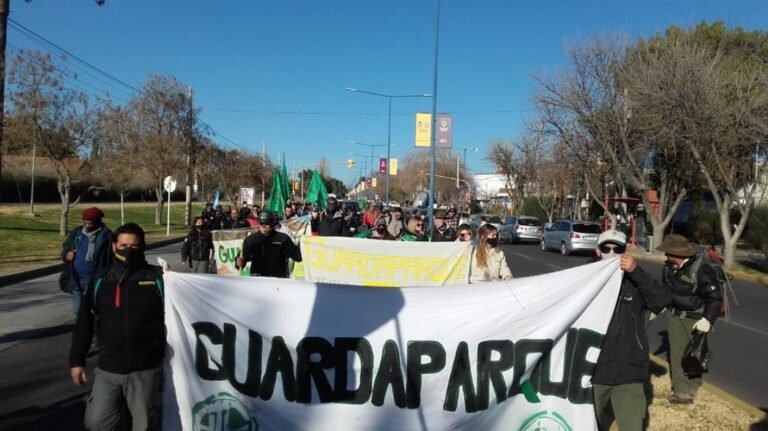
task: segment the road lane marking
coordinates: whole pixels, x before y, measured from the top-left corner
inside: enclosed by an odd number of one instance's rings
[[[526,259],[533,261],[535,261],[535,259],[525,255],[515,252],[513,252],[513,254]]]
[[[561,270],[565,268],[563,268],[553,264],[548,264],[548,266],[549,266],[556,269],[557,270]]]
[[[753,331],[763,335],[768,335],[768,332],[764,331],[742,324],[737,323],[732,321],[727,321],[723,320],[723,322],[727,324],[731,324],[739,327]]]

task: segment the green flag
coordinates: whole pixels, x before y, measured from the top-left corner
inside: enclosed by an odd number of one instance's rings
[[[283,217],[286,201],[284,187],[284,182],[280,170],[276,168],[273,174],[273,182],[267,209]]]
[[[281,180],[282,182],[284,203],[291,199],[292,195],[292,190],[287,172],[284,154],[282,156],[282,165],[280,173]]]
[[[326,201],[328,198],[327,190],[318,171],[313,169],[312,177],[307,191],[306,202],[309,202],[315,205],[323,211],[326,207]]]

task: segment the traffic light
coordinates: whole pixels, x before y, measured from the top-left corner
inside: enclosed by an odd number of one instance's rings
[[[353,168],[355,164],[355,160],[351,159],[349,159],[348,158],[347,163],[348,168]]]

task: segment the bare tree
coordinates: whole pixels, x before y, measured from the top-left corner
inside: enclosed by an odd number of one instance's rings
[[[164,199],[163,179],[170,175],[178,177],[183,171],[186,159],[185,128],[187,127],[188,103],[187,90],[176,78],[169,76],[151,76],[141,89],[140,93],[126,105],[126,109],[129,113],[129,138],[136,146],[136,151],[133,155],[136,159],[147,171],[152,179],[152,187],[156,196],[155,223],[160,225]]]
[[[686,194],[693,173],[679,168],[678,164],[685,161],[684,155],[673,143],[643,132],[645,118],[636,114],[639,110],[634,107],[635,89],[631,86],[634,82],[626,76],[627,47],[622,38],[604,37],[567,50],[571,68],[556,78],[534,77],[540,85],[534,101],[548,133],[554,134],[571,149],[572,155],[582,164],[584,184],[591,196],[610,215],[612,227],[616,227],[616,213],[606,203],[610,185],[616,185],[617,194],[632,189],[638,191],[645,207],[654,209],[648,213],[656,238],[660,238]],[[656,188],[658,198],[652,201],[651,188]]]
[[[57,175],[57,189],[61,200],[60,223],[60,235],[66,235],[69,210],[80,201],[82,194],[72,201],[71,196],[73,179],[80,171],[83,165],[81,160],[87,153],[92,141],[96,110],[91,106],[89,98],[82,92],[66,87],[64,77],[67,72],[53,61],[50,55],[35,51],[24,50],[14,59],[10,76],[10,81],[13,87],[10,97],[14,111],[14,116],[29,125],[35,147],[40,149],[42,155],[48,158],[53,165]],[[94,188],[89,186],[86,192]]]

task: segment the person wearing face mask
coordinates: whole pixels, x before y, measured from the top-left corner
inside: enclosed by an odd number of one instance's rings
[[[343,236],[348,237],[352,235],[344,219],[344,215],[340,209],[340,205],[337,199],[333,197],[329,197],[326,202],[326,207],[325,211],[319,213],[316,219],[312,219],[312,230],[320,236]]]
[[[236,261],[238,268],[243,268],[247,262],[251,262],[250,275],[268,277],[289,278],[288,258],[292,259],[296,262],[301,262],[302,258],[300,249],[287,234],[280,232],[276,230],[280,223],[277,215],[269,211],[264,211],[259,216],[259,231],[246,237],[243,242],[240,255]]]
[[[434,226],[431,232],[431,237],[433,242],[447,241],[451,242],[456,240],[456,231],[448,226],[446,219],[447,215],[445,210],[436,210],[434,217]]]
[[[513,276],[507,264],[505,254],[498,246],[498,229],[491,224],[486,224],[478,228],[476,246],[473,254],[470,272],[469,282],[473,283],[504,280],[511,280]]]
[[[162,367],[165,348],[163,273],[161,268],[147,263],[145,257],[145,233],[136,223],[128,223],[114,230],[111,250],[114,254],[114,262],[103,272],[96,275],[83,296],[83,300],[73,331],[69,362],[71,380],[77,387],[93,380],[93,387],[87,399],[84,424],[86,429],[117,429],[123,404],[128,406],[134,430],[158,429],[160,409],[156,402],[161,385]],[[99,357],[94,377],[86,373],[86,360],[94,332],[98,331]]]
[[[457,235],[456,242],[473,242],[473,234],[470,225],[466,224],[461,224],[457,229]]]
[[[110,248],[112,237],[112,232],[102,221],[104,213],[94,206],[85,210],[82,214],[83,225],[76,228],[71,231],[62,245],[61,255],[65,268],[60,277],[60,289],[71,293],[73,298],[73,312],[77,316],[83,293],[94,275],[108,267],[112,261],[112,252]]]
[[[206,228],[204,219],[199,216],[194,218],[193,223],[193,227],[188,233],[182,245],[181,252],[181,261],[182,265],[187,266],[192,273],[209,273],[211,254],[213,250],[213,244],[211,232]]]
[[[684,351],[694,331],[709,332],[720,312],[723,299],[722,288],[715,272],[709,265],[696,264],[697,258],[696,248],[683,235],[671,234],[664,237],[663,243],[655,249],[664,252],[666,259],[662,274],[662,281],[671,291],[673,299],[668,320],[668,330],[670,361],[670,375],[672,386],[672,392],[667,400],[673,404],[693,404],[696,393],[702,382],[701,377],[688,378],[683,372],[681,363]]]
[[[647,414],[647,403],[643,386],[650,380],[650,368],[649,345],[645,326],[647,319],[646,312],[659,313],[672,302],[671,292],[637,265],[633,256],[626,253],[626,234],[615,230],[607,230],[598,237],[597,260],[619,258],[619,267],[623,271],[618,300],[602,343],[599,356],[591,379],[593,390],[595,412],[600,429],[609,429],[614,419],[618,422],[619,431],[642,430],[644,420]]]

